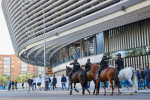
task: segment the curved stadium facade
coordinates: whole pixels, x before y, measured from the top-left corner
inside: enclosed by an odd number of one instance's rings
[[[11,38],[16,55],[22,60],[27,63],[40,66],[44,66],[44,37],[46,42],[46,66],[52,66],[54,72],[58,75],[64,73],[66,66],[76,58],[77,58],[81,65],[85,65],[87,58],[90,58],[92,63],[99,63],[101,59],[104,52],[106,52],[109,57],[109,64],[114,65],[115,58],[115,54],[120,52],[124,58],[125,66],[142,67],[149,66],[150,60],[150,39],[149,41],[150,33],[150,0],[31,0],[2,0],[2,6],[5,17]]]

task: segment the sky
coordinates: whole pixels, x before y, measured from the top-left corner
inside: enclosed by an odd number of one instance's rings
[[[8,30],[5,20],[2,9],[1,4],[2,0],[0,0],[0,55],[4,55],[15,54],[12,44]]]

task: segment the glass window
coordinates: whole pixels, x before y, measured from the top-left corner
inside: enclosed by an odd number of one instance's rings
[[[20,67],[20,65],[17,66]]]
[[[14,63],[14,61],[11,62]]]
[[[104,52],[104,38],[103,33],[98,33],[100,34],[96,34],[96,38],[97,44],[96,42],[97,46],[96,45],[97,48],[97,54],[105,53]]]
[[[11,74],[14,75],[14,73]]]
[[[0,69],[1,72],[3,70],[1,69]]]
[[[10,60],[4,60],[4,64],[7,65],[9,65],[10,64]]]
[[[1,69],[3,67],[1,66],[0,66]]]
[[[0,59],[3,59],[1,56]]]
[[[0,61],[1,64],[3,62],[1,61]]]
[[[20,63],[20,61],[17,62]]]
[[[14,71],[14,69],[11,70]]]
[[[4,68],[6,68],[10,69],[10,65],[4,65]]]
[[[14,79],[14,77],[11,78]]]
[[[14,67],[14,65],[11,66]]]
[[[17,70],[20,71],[20,69]]]
[[[11,58],[14,59],[14,57]]]
[[[10,57],[4,57],[4,60],[10,60]]]

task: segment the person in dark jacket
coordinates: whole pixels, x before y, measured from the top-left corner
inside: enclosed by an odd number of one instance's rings
[[[55,87],[56,89],[57,80],[54,74],[53,76],[53,82],[52,80],[53,89],[53,91]]]
[[[118,53],[117,56],[117,60],[116,58],[115,64],[117,64],[117,67],[118,71],[119,71],[124,68],[124,62],[122,56],[121,58],[121,53]]]
[[[148,66],[147,66],[145,70],[144,71],[146,82],[147,89],[149,89],[150,87],[149,88],[150,76],[150,70]]]
[[[71,80],[71,75],[72,77],[73,73],[77,72],[80,68],[81,69],[80,65],[77,61],[77,59],[75,59],[74,62],[70,63],[70,65],[73,65],[73,69],[72,70],[69,74],[68,77],[69,75],[69,80]]]
[[[145,78],[144,69],[142,68],[140,73],[141,79],[141,81],[143,85],[143,90],[145,87]]]
[[[64,75],[64,73],[61,78],[62,88],[63,91],[65,86],[65,89],[67,89],[66,86],[67,79],[66,78]]]
[[[100,77],[101,73],[104,69],[108,68],[108,63],[109,61],[107,57],[106,52],[103,56],[103,57],[100,63],[100,66],[97,72],[97,79],[96,79],[97,81]]]
[[[28,79],[27,84],[28,82],[29,88],[28,93],[30,90],[31,87],[34,92],[33,85],[33,78],[29,78],[31,79]]]
[[[14,86],[15,84],[13,80],[11,84],[12,84],[12,90],[14,90]]]
[[[85,65],[85,70],[86,72],[90,71],[92,63],[91,64],[90,59],[88,59],[86,64]]]
[[[140,78],[141,80],[140,72],[139,68],[137,68],[136,73],[138,81],[139,87],[138,85],[139,89],[138,87],[139,91],[141,88],[141,82]]]
[[[15,88],[17,91],[17,81],[15,79]]]

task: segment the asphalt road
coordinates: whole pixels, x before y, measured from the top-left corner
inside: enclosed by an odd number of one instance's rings
[[[142,99],[146,100],[150,100],[150,94],[139,94],[139,93],[132,95],[126,94],[128,93],[123,93],[119,95],[115,95],[117,94],[115,92],[113,96],[108,95],[110,94],[108,92],[106,96],[103,95],[103,93],[100,93],[100,95],[94,95],[90,94],[90,96],[86,91],[86,94],[82,96],[81,93],[82,92],[78,93],[73,92],[73,94],[71,95],[69,95],[69,91],[63,91],[59,90],[51,91],[34,91],[34,92],[32,91],[28,93],[27,90],[23,90],[25,91],[0,91],[0,100],[144,100]]]

